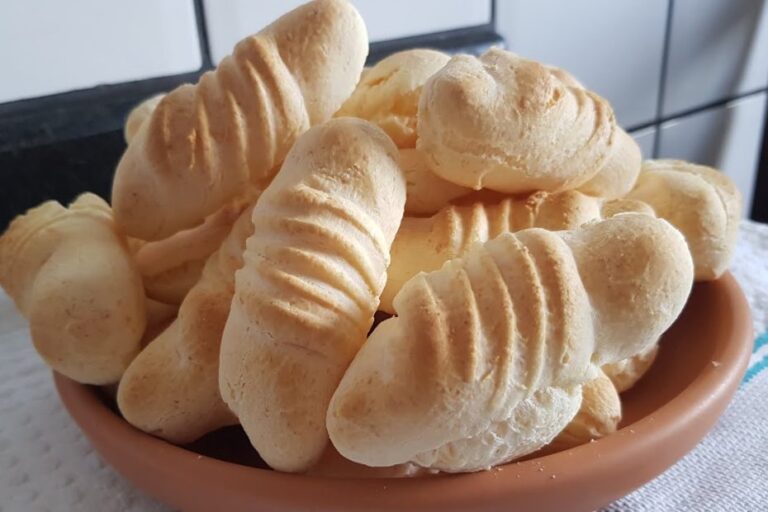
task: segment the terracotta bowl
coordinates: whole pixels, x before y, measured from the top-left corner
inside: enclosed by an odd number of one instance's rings
[[[212,433],[193,445],[184,447],[174,446],[128,426],[98,390],[55,375],[55,381],[64,405],[102,456],[134,484],[167,504],[188,511],[225,510],[229,511],[328,510],[532,510],[593,510],[621,497],[658,475],[693,448],[711,428],[731,400],[745,370],[752,347],[751,325],[747,303],[733,277],[728,275],[715,282],[697,284],[684,312],[663,339],[656,363],[642,381],[623,396],[625,414],[621,430],[600,440],[568,450],[513,463],[484,472],[411,479],[326,478],[278,473],[265,468],[238,427]]]

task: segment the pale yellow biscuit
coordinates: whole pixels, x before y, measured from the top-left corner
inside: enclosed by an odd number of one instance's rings
[[[565,390],[583,384],[597,375],[595,366],[615,362],[652,345],[682,311],[693,282],[693,264],[682,235],[665,221],[641,214],[627,213],[571,231],[552,232],[536,228],[502,235],[470,250],[463,258],[452,260],[439,270],[410,279],[394,300],[395,316],[379,324],[358,353],[338,387],[328,408],[327,423],[331,440],[339,452],[349,460],[372,466],[401,464],[453,442],[484,436],[514,415],[515,407],[538,391],[551,387]],[[461,470],[478,469],[504,462],[509,451],[499,450],[482,460],[473,458]],[[531,452],[551,440],[542,435],[537,443],[527,445]]]
[[[256,234],[247,240],[243,268],[236,275],[236,290],[221,346],[220,389],[222,397],[239,419],[253,446],[271,467],[285,471],[305,471],[315,464],[326,448],[328,437],[325,425],[327,405],[345,369],[367,337],[385,280],[391,243],[401,220],[406,196],[404,175],[398,165],[397,148],[379,127],[356,118],[338,118],[307,131],[292,148],[279,174],[260,198],[252,214]]]
[[[219,349],[234,290],[234,272],[242,266],[242,254],[246,238],[254,232],[250,216],[253,208],[247,208],[240,216],[217,251],[208,258],[200,278],[183,300],[176,319],[165,329],[136,357],[123,376],[118,389],[117,402],[123,417],[131,424],[142,430],[175,443],[188,443],[217,428],[236,423],[236,419],[221,399],[218,386]]]
[[[411,49],[392,54],[380,61],[365,72],[355,90],[336,115],[364,118],[380,126],[392,139],[399,148],[415,148],[417,136],[417,113],[422,87],[430,77],[447,63],[450,57],[441,52],[427,49]]]
[[[54,201],[49,201],[16,218],[0,239],[0,283],[29,322],[32,340],[39,354],[53,369],[76,381],[89,384],[110,384],[118,381],[127,367],[139,350],[146,323],[145,298],[140,275],[129,253],[126,241],[116,230],[110,208],[101,198],[86,192],[67,208]]]
[[[183,85],[165,95],[135,135],[118,165],[113,183],[112,198],[116,219],[128,235],[145,240],[163,239],[181,230],[193,227],[249,186],[263,188],[274,175],[287,152],[299,135],[310,127],[330,118],[352,91],[360,75],[368,49],[366,28],[358,12],[345,0],[314,0],[286,14],[256,34],[245,38],[237,44],[232,55],[224,58],[215,70],[203,74],[198,83]]]

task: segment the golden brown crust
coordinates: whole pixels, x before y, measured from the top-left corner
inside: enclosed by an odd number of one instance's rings
[[[176,317],[180,306],[173,304],[167,304],[147,298],[146,303],[146,312],[147,324],[142,339],[142,348],[159,335]]]
[[[329,118],[352,91],[359,77],[367,51],[367,39],[364,23],[355,9],[344,0],[314,0],[288,13],[255,35],[243,39],[215,70],[205,73],[197,85],[183,85],[167,94],[136,133],[117,167],[112,195],[116,218],[128,235],[147,240],[158,240],[198,224],[249,185],[264,188],[296,138],[310,126]]]
[[[608,199],[613,199],[625,196],[635,185],[641,168],[642,158],[641,150],[633,138],[623,130],[617,126],[616,139],[609,157],[597,174],[584,184],[580,186],[579,190],[587,194]]]
[[[607,102],[590,91],[570,85],[554,75],[548,67],[494,47],[479,58],[463,55],[456,56],[424,85],[419,108],[419,136],[417,147],[429,155],[433,171],[448,181],[475,189],[486,188],[511,193],[525,193],[537,190],[560,191],[575,188],[589,181],[608,160],[616,142],[617,127],[612,110]]]
[[[495,204],[478,202],[467,206],[448,206],[429,218],[404,217],[392,247],[387,284],[381,298],[380,310],[392,313],[392,299],[405,283],[419,272],[428,272],[439,269],[447,260],[463,256],[474,244],[486,242],[502,233],[537,227],[553,230],[573,229],[600,216],[599,201],[576,191],[568,191],[554,194],[539,192],[526,197],[506,198]]]
[[[124,128],[124,136],[126,143],[130,143],[143,123],[147,120],[165,95],[166,94],[162,93],[150,97],[144,100],[133,108],[130,112],[126,120]]]
[[[327,446],[325,415],[328,402],[351,359],[365,339],[385,281],[391,243],[401,219],[405,200],[405,181],[397,162],[397,149],[383,131],[366,121],[350,118],[338,118],[307,131],[292,148],[280,173],[261,197],[252,214],[257,235],[248,239],[243,270],[237,273],[236,292],[222,342],[220,388],[224,400],[236,414],[255,448],[270,466],[284,471],[304,471],[313,465]]]
[[[379,324],[350,365],[328,408],[327,424],[332,441],[341,454],[354,461],[370,465],[392,465],[412,460],[414,456],[455,441],[484,434],[491,424],[510,418],[513,408],[540,388],[580,385],[593,375],[593,365],[619,360],[652,345],[681,311],[692,285],[693,269],[684,239],[668,222],[640,214],[624,214],[571,231],[555,233],[536,228],[502,235],[470,250],[463,258],[451,260],[439,270],[412,278],[393,300],[396,316]],[[498,461],[491,459],[484,461],[489,467]]]
[[[696,281],[714,279],[727,269],[734,248],[740,210],[740,195],[732,182],[723,174],[713,169],[677,161],[647,161],[636,187],[624,198],[609,200],[585,195],[578,191],[555,193],[538,192],[525,198],[515,197],[470,203],[471,196],[494,194],[484,190],[459,198],[456,202],[464,205],[448,205],[430,218],[405,217],[392,248],[392,262],[388,271],[388,281],[382,296],[380,310],[392,313],[392,299],[405,282],[419,272],[436,270],[450,259],[464,255],[473,244],[485,242],[504,232],[512,232],[531,227],[540,227],[552,230],[573,229],[586,222],[630,212],[657,215],[673,224],[687,239],[696,270]]]

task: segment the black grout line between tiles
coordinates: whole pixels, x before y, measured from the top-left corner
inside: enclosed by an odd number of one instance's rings
[[[198,33],[200,50],[202,65],[201,70],[204,71],[213,67],[210,48],[205,9],[204,10],[203,0],[194,0],[194,6],[196,17],[196,24]]]
[[[671,121],[675,121],[713,109],[725,107],[731,103],[737,101],[761,94],[768,93],[768,87],[763,87],[741,93],[700,105],[696,107],[666,115],[654,120],[636,125],[631,126],[625,130],[628,132],[635,132],[651,128],[659,129],[665,124]]]
[[[672,25],[674,13],[674,4],[675,0],[668,0],[667,13],[665,25],[663,49],[658,90],[655,125],[656,130],[654,136],[653,158],[658,158],[660,145],[662,116],[665,97],[670,45]]]

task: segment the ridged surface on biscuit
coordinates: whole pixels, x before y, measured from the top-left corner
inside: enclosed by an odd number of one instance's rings
[[[165,96],[133,137],[117,168],[112,195],[116,218],[130,236],[148,240],[162,239],[180,230],[192,227],[236,195],[247,185],[265,187],[297,137],[312,125],[330,118],[352,91],[360,75],[367,52],[367,35],[364,23],[354,7],[344,0],[314,0],[288,13],[255,35],[247,37],[237,44],[232,55],[224,58],[215,70],[205,73],[196,85],[182,85]]]
[[[510,418],[513,408],[541,388],[578,386],[594,374],[593,365],[616,361],[653,344],[682,310],[693,282],[692,263],[683,238],[669,223],[643,214],[624,214],[571,231],[555,233],[535,228],[514,234],[506,233],[469,251],[463,258],[449,261],[439,270],[410,279],[393,301],[396,316],[379,324],[358,353],[336,391],[328,411],[327,424],[332,441],[341,454],[354,461],[373,466],[399,464],[451,442],[485,434],[494,423]]]
[[[126,143],[130,143],[143,124],[150,116],[165,95],[166,94],[162,93],[150,97],[144,100],[133,108],[127,116],[124,128],[124,138]]]
[[[405,217],[392,246],[392,259],[388,272],[388,281],[381,298],[380,310],[392,313],[392,301],[395,295],[408,280],[419,272],[427,272],[439,269],[447,260],[463,256],[475,244],[485,242],[503,233],[536,227],[552,230],[574,229],[585,223],[600,218],[600,201],[573,190],[554,194],[539,192],[526,197],[505,199],[497,203],[477,203],[465,206],[448,206],[429,218]]]
[[[660,217],[671,223],[685,236],[693,259],[697,282],[718,278],[729,266],[735,245],[738,223],[741,213],[741,199],[738,190],[728,177],[714,169],[685,162],[668,160],[664,161],[645,161],[641,175],[632,191],[624,197],[610,200],[586,195],[578,190],[555,193],[538,192],[525,198],[514,197],[488,202],[479,201],[472,204],[446,206],[429,218],[405,217],[392,248],[392,262],[388,271],[388,281],[381,298],[381,310],[392,313],[392,300],[404,283],[419,272],[437,270],[445,261],[462,256],[473,244],[485,242],[504,232],[512,232],[531,227],[540,227],[552,230],[572,229],[588,221],[609,218],[622,213],[635,212]],[[459,204],[488,191],[483,190],[454,200]],[[431,187],[437,191],[432,197],[439,197],[440,187]]]
[[[610,156],[616,141],[617,126],[612,109],[607,102],[595,94],[558,78],[548,67],[494,47],[479,58],[466,55],[454,56],[448,64],[429,79],[422,92],[418,116],[418,148],[428,154],[433,171],[448,181],[475,189],[486,188],[509,193],[524,193],[538,190],[559,191],[575,188],[585,183],[598,173]]]
[[[296,142],[278,176],[264,193],[252,213],[256,235],[247,240],[244,268],[236,273],[236,291],[224,335],[221,356],[220,388],[223,398],[238,417],[255,448],[271,467],[287,471],[305,471],[319,459],[327,444],[325,413],[331,396],[348,365],[363,342],[370,327],[386,277],[390,245],[401,220],[405,199],[405,182],[397,161],[397,150],[382,130],[363,120],[340,117],[310,130]]]
[[[579,190],[587,194],[608,199],[614,199],[626,195],[633,187],[640,171],[642,158],[641,150],[635,140],[618,126],[615,139],[610,155],[603,165],[591,179],[579,187]],[[566,71],[552,66],[547,66],[552,75],[560,80],[565,85],[572,88],[587,89],[576,78]]]
[[[0,239],[0,283],[29,322],[32,341],[42,357],[53,369],[78,382],[90,384],[108,384],[117,382],[132,359],[138,353],[146,322],[145,299],[140,275],[129,253],[125,239],[116,231],[110,208],[101,198],[86,192],[67,208],[54,201],[46,202],[14,220]]]

